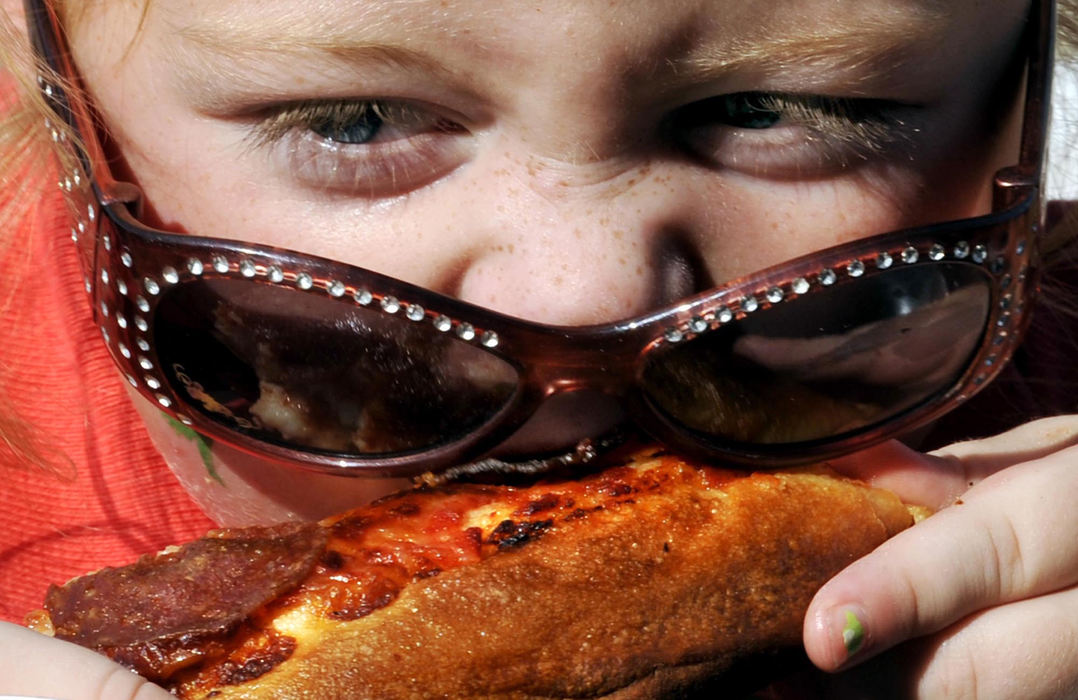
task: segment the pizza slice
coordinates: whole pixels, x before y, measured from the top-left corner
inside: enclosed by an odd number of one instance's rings
[[[814,592],[834,573],[912,523],[919,514],[892,494],[818,470],[749,474],[693,464],[657,448],[647,448],[584,478],[514,487],[470,484],[418,488],[316,523],[214,531],[198,541],[145,557],[130,566],[99,571],[50,588],[43,608],[27,620],[34,629],[99,650],[185,698],[662,697],[714,680],[745,659],[799,646],[802,616]]]

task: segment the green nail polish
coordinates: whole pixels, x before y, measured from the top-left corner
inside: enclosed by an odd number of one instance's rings
[[[852,655],[860,649],[864,640],[864,630],[860,621],[853,612],[846,611],[845,616],[845,623],[842,633],[843,642],[848,654]]]

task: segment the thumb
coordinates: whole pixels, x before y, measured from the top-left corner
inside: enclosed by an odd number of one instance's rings
[[[934,451],[932,455],[963,463],[971,480],[977,481],[1011,465],[1032,461],[1067,448],[1078,443],[1078,415],[1063,415],[1033,421],[1019,426],[1004,433],[988,438],[956,443]]]
[[[996,436],[956,443],[924,455],[894,440],[853,454],[832,460],[828,464],[840,473],[894,492],[907,503],[928,506],[937,510],[951,504],[962,494],[977,483],[996,472],[1013,465],[1038,459],[1078,443],[1078,414],[1036,420]]]
[[[972,485],[962,460],[939,455],[920,453],[896,441],[890,441],[853,454],[829,461],[828,465],[840,474],[867,482],[874,486],[893,492],[906,503],[927,506],[935,510],[950,504]]]
[[[0,693],[69,700],[175,700],[174,696],[131,671],[88,649],[49,637],[13,624],[0,622]]]

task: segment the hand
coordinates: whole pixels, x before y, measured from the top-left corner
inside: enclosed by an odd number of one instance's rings
[[[125,668],[94,652],[70,643],[57,640],[16,625],[0,622],[0,694],[13,694],[69,700],[174,700],[174,696]]]
[[[805,617],[804,640],[810,659],[824,671],[844,670],[832,679],[835,687],[828,697],[1029,698],[1078,697],[1078,447],[1078,415],[1037,421],[990,439],[954,445],[926,456],[892,444],[841,461],[834,466],[841,471],[895,491],[908,502],[932,506],[940,512],[889,541],[836,576],[817,593]]]

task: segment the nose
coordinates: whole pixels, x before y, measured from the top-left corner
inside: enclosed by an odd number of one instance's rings
[[[469,211],[467,249],[451,292],[461,298],[498,311],[534,321],[559,325],[580,325],[607,322],[640,314],[712,285],[698,247],[701,224],[698,195],[689,178],[675,172],[679,166],[645,161],[572,163],[535,158],[475,177],[477,194]]]
[[[479,305],[533,321],[561,325],[581,325],[607,322],[640,314],[712,285],[698,246],[708,219],[701,209],[702,193],[697,191],[688,172],[680,172],[678,166],[651,162],[591,163],[542,162],[532,159],[516,170],[500,169],[499,187],[491,187],[469,208],[469,250],[456,281],[455,295]],[[602,435],[626,420],[618,399],[592,391],[584,390],[553,396],[540,406],[536,414],[493,454],[504,459],[571,449],[582,439]]]

